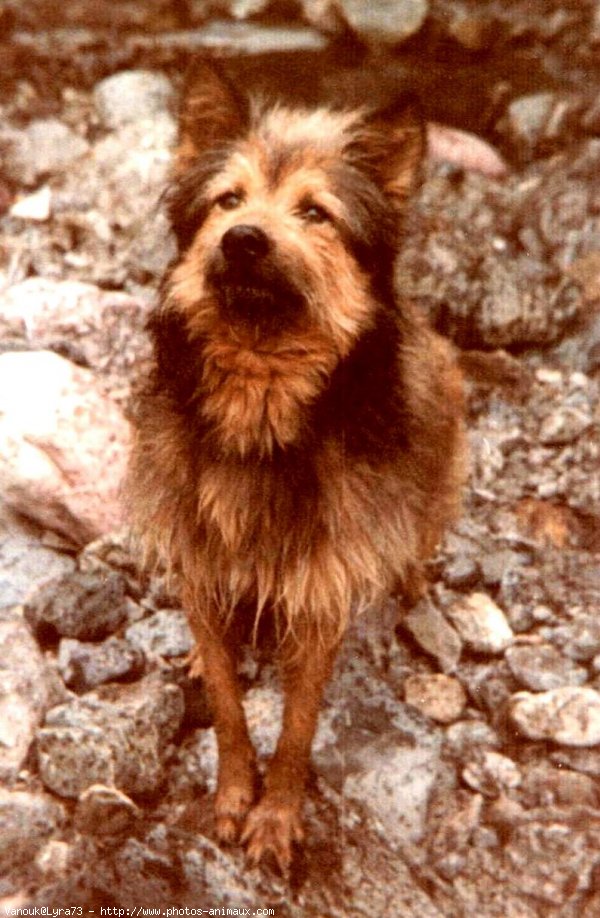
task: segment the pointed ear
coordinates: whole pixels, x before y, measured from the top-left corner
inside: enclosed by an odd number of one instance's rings
[[[403,209],[406,201],[417,187],[426,151],[426,126],[420,102],[413,93],[405,93],[391,106],[367,115],[364,122],[364,131],[360,134],[356,148],[362,165],[369,171],[398,209]]]
[[[179,118],[179,143],[175,159],[175,172],[182,173],[199,154],[213,146],[241,135],[248,124],[248,100],[236,90],[219,66],[215,62],[201,59],[192,64],[186,78]]]

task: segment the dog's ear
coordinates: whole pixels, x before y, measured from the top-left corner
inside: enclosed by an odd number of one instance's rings
[[[191,65],[186,78],[179,118],[179,143],[175,159],[175,169],[177,173],[184,172],[194,159],[205,150],[241,135],[248,124],[248,101],[244,95],[238,92],[217,63],[200,58]]]
[[[396,102],[384,109],[375,111],[366,115],[357,143],[353,146],[362,164],[371,174],[398,208],[403,209],[406,201],[418,184],[426,151],[426,124],[418,97],[412,93],[405,93]]]

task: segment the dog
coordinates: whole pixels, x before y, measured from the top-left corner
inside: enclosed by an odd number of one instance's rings
[[[303,835],[302,804],[322,692],[350,617],[398,589],[406,605],[417,600],[425,588],[424,565],[458,510],[464,461],[462,381],[451,349],[400,294],[393,266],[405,232],[405,216],[426,149],[424,123],[410,98],[385,112],[292,108],[245,97],[213,62],[198,61],[185,93],[168,206],[179,254],[164,280],[160,304],[148,322],[154,349],[153,366],[138,404],[129,477],[132,520],[148,556],[161,559],[178,580],[197,646],[193,672],[201,674],[212,704],[219,757],[214,823],[220,843],[245,843],[251,864],[270,857],[285,871]],[[274,625],[285,702],[281,734],[260,791],[256,757],[247,729],[236,672],[236,625],[243,619],[256,635],[264,618]]]

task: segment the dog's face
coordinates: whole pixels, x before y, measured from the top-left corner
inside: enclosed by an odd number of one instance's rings
[[[181,140],[177,158],[177,177],[171,201],[171,214],[182,256],[171,277],[171,294],[200,332],[215,321],[262,339],[310,328],[325,334],[341,357],[372,320],[374,278],[390,274],[398,240],[400,219],[423,152],[423,128],[408,110],[401,111],[392,126],[356,112],[304,111],[248,106],[216,71],[204,66],[196,75],[183,108]]]

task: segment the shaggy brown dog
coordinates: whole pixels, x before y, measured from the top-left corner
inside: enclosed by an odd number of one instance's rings
[[[302,839],[302,800],[321,694],[351,612],[378,601],[398,585],[409,602],[423,590],[422,567],[456,510],[463,465],[461,380],[448,347],[395,291],[394,260],[402,238],[402,217],[424,153],[424,128],[409,104],[394,113],[293,110],[248,102],[212,66],[200,64],[184,104],[170,211],[181,254],[165,281],[162,302],[151,321],[155,367],[140,403],[130,477],[134,523],[150,554],[162,558],[179,579],[198,647],[198,666],[212,700],[219,751],[216,828],[222,842],[244,841],[254,863],[270,852],[283,868],[290,864],[293,842]],[[259,795],[255,752],[249,738],[236,677],[234,625],[239,616],[249,617],[255,632],[263,614],[275,622],[285,699],[282,733]]]

